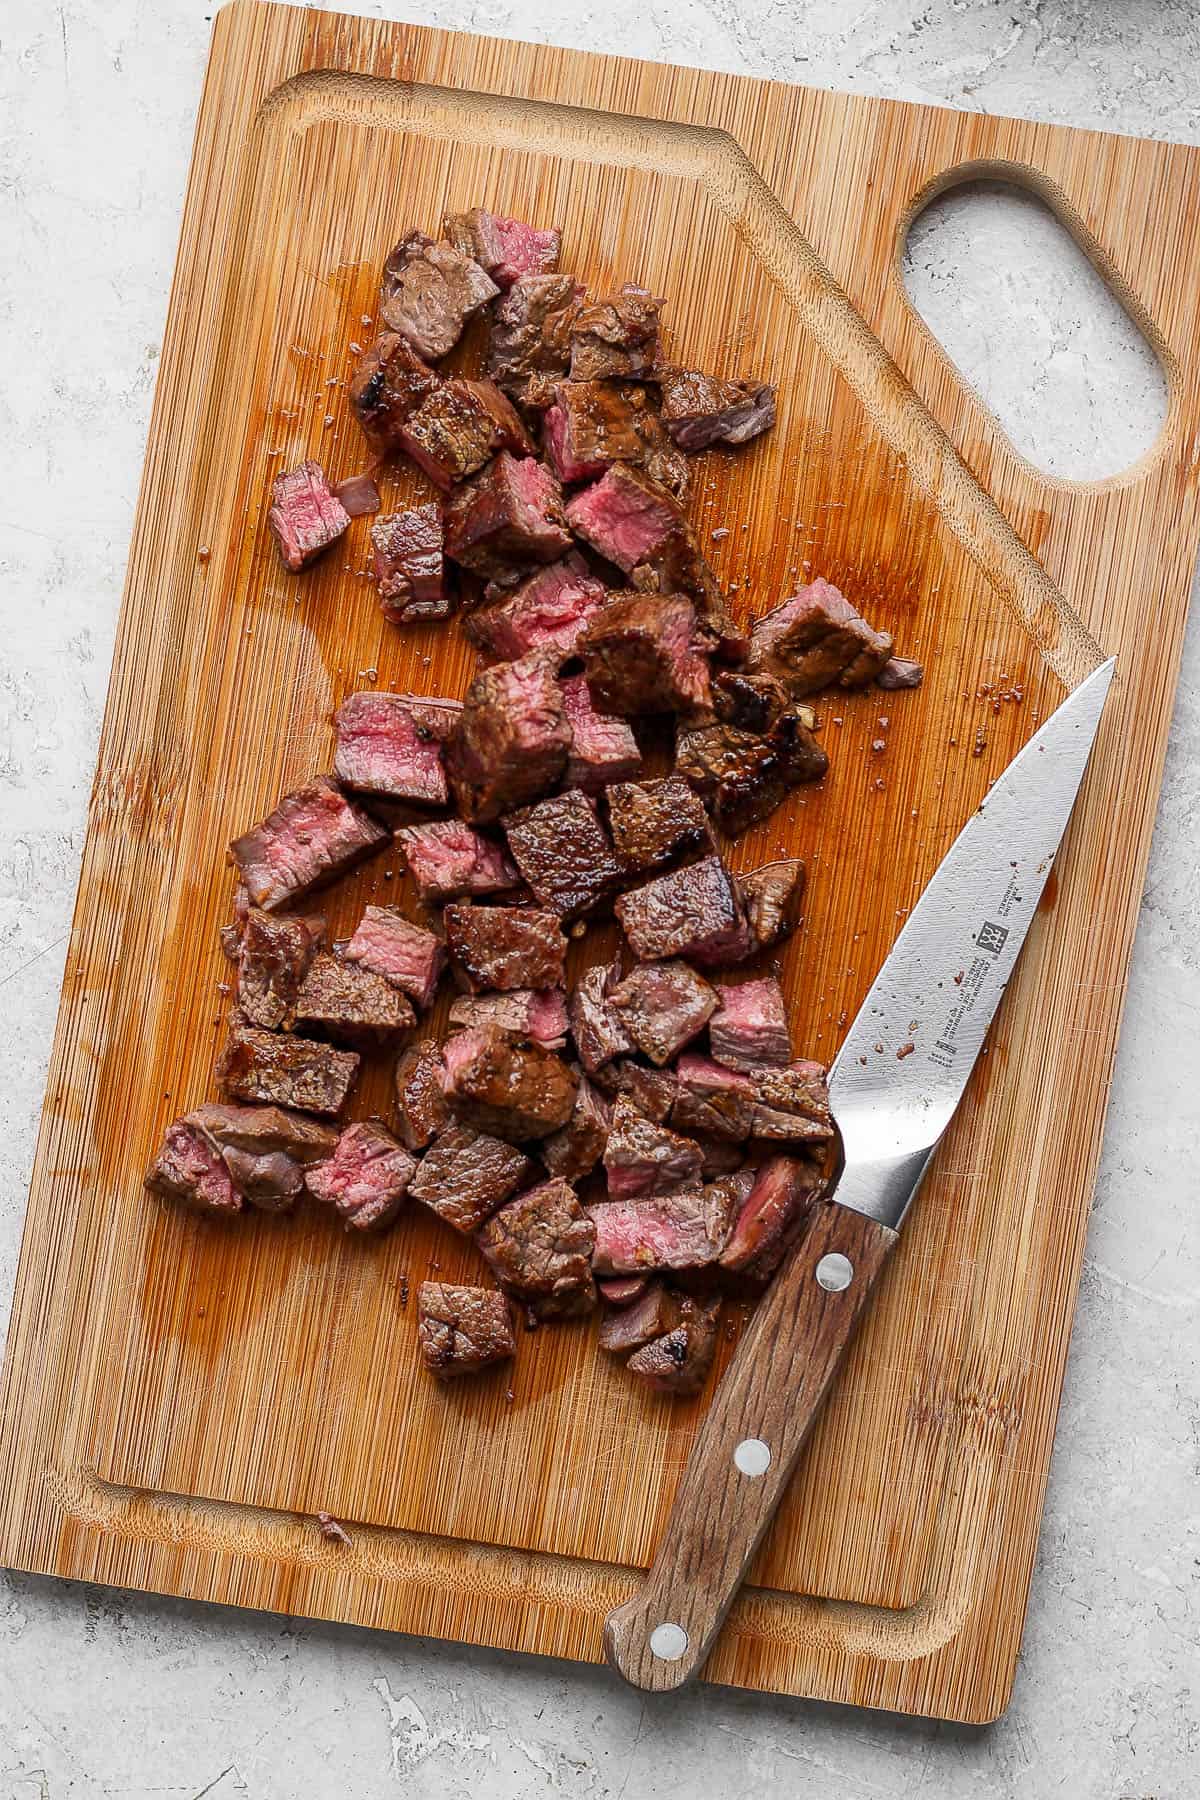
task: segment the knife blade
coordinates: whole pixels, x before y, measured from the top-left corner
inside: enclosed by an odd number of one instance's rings
[[[654,1562],[631,1599],[608,1615],[604,1636],[608,1659],[632,1685],[656,1692],[677,1688],[700,1669],[790,1478],[821,1405],[893,1248],[936,1146],[957,1108],[1038,907],[1086,769],[1116,665],[1110,659],[1069,696],[1010,764],[955,840],[908,919],[848,1032],[830,1073],[831,1108],[841,1135],[841,1168],[832,1196],[821,1202],[760,1303],[717,1390],[684,1472]]]

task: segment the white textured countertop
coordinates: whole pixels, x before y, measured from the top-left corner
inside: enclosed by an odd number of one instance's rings
[[[1133,973],[1022,1662],[1009,1715],[982,1732],[703,1688],[650,1707],[605,1671],[0,1574],[0,1800],[167,1795],[264,1800],[560,1796],[652,1800],[780,1794],[804,1800],[1184,1800],[1200,1791],[1197,1570],[1200,1565],[1200,1273],[1198,1269],[1200,914],[1200,631],[1190,633]],[[8,1308],[210,24],[199,0],[6,0],[0,15],[0,431],[5,449],[0,561],[0,1315]],[[550,29],[530,0],[444,0],[432,6],[347,6],[438,24],[1136,133],[1200,141],[1200,17],[1190,0],[613,0],[600,20],[587,0],[565,0]],[[1152,439],[1161,398],[1153,362],[1137,344],[1106,341],[1090,276],[1055,271],[1053,235],[1032,207],[985,202],[978,218],[990,272],[962,274],[963,203],[952,200],[918,226],[909,250],[912,291],[1033,459],[1071,474],[1118,467]],[[1021,316],[1019,359],[998,333],[996,274]]]

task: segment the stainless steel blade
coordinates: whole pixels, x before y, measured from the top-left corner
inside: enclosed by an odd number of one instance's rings
[[[842,1135],[846,1163],[835,1199],[897,1229],[919,1184],[925,1165],[957,1107],[1039,903],[1085,770],[1115,666],[1111,659],[1077,688],[1010,764],[947,853],[906,923],[852,1025],[830,1073],[831,1105]]]

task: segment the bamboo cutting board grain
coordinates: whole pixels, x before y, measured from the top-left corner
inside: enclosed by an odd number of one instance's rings
[[[1157,794],[1197,532],[1200,338],[1190,260],[1200,202],[1200,156],[1192,150],[327,15],[239,3],[219,14],[206,84],[10,1332],[0,1416],[0,1558],[19,1568],[576,1657],[599,1657],[601,1621],[649,1560],[705,1402],[669,1405],[640,1392],[595,1352],[592,1327],[550,1330],[522,1343],[512,1379],[444,1394],[418,1375],[407,1283],[478,1272],[470,1246],[414,1216],[376,1244],[351,1243],[314,1212],[223,1229],[148,1201],[140,1176],[165,1121],[207,1094],[228,1003],[216,933],[231,900],[223,844],[331,758],[330,711],[356,686],[462,693],[471,666],[458,626],[399,632],[383,624],[363,568],[367,520],[308,576],[284,576],[263,527],[270,477],[310,453],[340,478],[365,460],[343,396],[354,343],[367,337],[379,262],[400,231],[476,201],[565,227],[565,263],[596,288],[631,277],[669,296],[673,343],[690,362],[780,382],[780,425],[759,448],[700,460],[693,510],[738,608],[764,612],[811,569],[835,580],[929,669],[919,694],[833,698],[821,705],[833,773],[735,849],[743,866],[795,850],[812,866],[810,919],[783,959],[801,1051],[828,1058],[925,880],[989,782],[1102,651],[1119,655],[1119,678],[1067,852],[979,1071],[797,1478],[707,1670],[715,1680],[969,1720],[993,1718],[1007,1700],[1019,1641],[1130,947]],[[1071,485],[1032,470],[952,370],[905,300],[897,260],[908,220],[937,188],[983,170],[1027,182],[1047,198],[1132,308],[1169,372],[1170,416],[1155,450],[1119,479]],[[394,861],[368,866],[330,901],[339,933],[368,898],[412,900]],[[323,1507],[349,1522],[350,1548],[322,1541],[310,1517]],[[391,473],[386,507],[417,491],[415,477]],[[381,1070],[354,1107],[387,1106]]]

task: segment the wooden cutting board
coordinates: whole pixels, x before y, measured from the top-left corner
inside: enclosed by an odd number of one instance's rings
[[[705,1405],[650,1398],[596,1353],[593,1327],[550,1329],[522,1343],[512,1379],[440,1392],[417,1372],[410,1283],[479,1271],[470,1246],[415,1215],[377,1243],[350,1242],[315,1211],[221,1228],[148,1200],[140,1178],[165,1121],[207,1095],[229,995],[216,935],[232,894],[223,844],[331,758],[330,710],[356,686],[462,693],[471,664],[458,626],[399,632],[383,623],[363,569],[367,520],[309,576],[283,575],[263,526],[270,477],[310,453],[341,477],[364,462],[343,386],[373,311],[377,265],[400,231],[475,201],[565,227],[565,261],[596,289],[632,277],[669,296],[673,343],[688,362],[780,382],[780,426],[758,448],[700,461],[693,510],[739,609],[764,612],[812,570],[835,580],[929,670],[919,694],[832,697],[820,707],[833,773],[735,848],[738,865],[799,851],[812,866],[810,920],[783,958],[800,1050],[827,1059],[930,872],[991,780],[1101,652],[1119,655],[1119,677],[1069,845],[976,1079],[792,1491],[707,1671],[716,1680],[979,1722],[1006,1704],[1021,1630],[1130,947],[1159,783],[1197,531],[1200,352],[1193,260],[1200,154],[1188,149],[320,14],[238,3],[219,14],[205,90],[10,1331],[0,1418],[0,1557],[17,1568],[575,1657],[598,1658],[602,1619],[648,1561]],[[1123,296],[1169,371],[1170,415],[1154,451],[1118,479],[1057,482],[1025,463],[943,357],[906,300],[897,263],[909,219],[941,187],[986,171],[1041,192]],[[368,898],[412,900],[392,860],[347,883],[330,902],[340,931]],[[317,1507],[348,1522],[350,1548],[318,1536]],[[388,1104],[382,1068],[364,1085],[357,1112]],[[418,489],[399,471],[385,482],[388,506]]]

